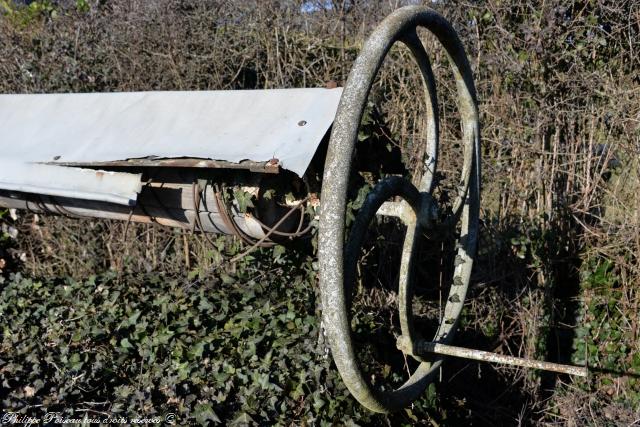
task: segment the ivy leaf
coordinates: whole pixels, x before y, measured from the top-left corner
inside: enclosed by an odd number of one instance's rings
[[[195,408],[195,416],[196,420],[199,425],[206,425],[207,421],[211,421],[215,423],[221,423],[221,421],[217,414],[215,413],[210,404],[198,404]]]
[[[252,201],[253,195],[241,189],[236,189],[238,190],[234,190],[234,197],[237,204],[238,204],[238,208],[241,213],[246,213],[248,207],[254,208],[254,205]]]
[[[120,342],[120,348],[127,350],[133,348],[133,346],[128,339],[129,338],[122,338]]]

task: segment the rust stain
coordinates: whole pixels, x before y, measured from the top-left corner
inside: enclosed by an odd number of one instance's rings
[[[279,163],[279,159],[273,158],[268,161],[261,161],[245,160],[237,163],[220,160],[215,160],[196,158],[170,158],[166,159],[148,158],[141,158],[139,159],[132,159],[92,162],[46,162],[43,164],[53,164],[59,166],[82,167],[167,167],[190,168],[232,169],[245,169],[253,172],[272,173],[276,174],[280,172]]]

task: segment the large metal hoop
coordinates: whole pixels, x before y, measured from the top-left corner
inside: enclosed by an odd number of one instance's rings
[[[325,164],[319,232],[319,245],[320,283],[324,326],[335,363],[347,387],[360,403],[375,412],[388,412],[400,409],[418,397],[432,378],[440,361],[433,363],[421,363],[409,380],[399,389],[385,393],[378,393],[371,388],[359,369],[352,343],[345,288],[344,265],[345,217],[347,186],[359,126],[370,90],[378,70],[392,45],[400,40],[410,47],[423,73],[427,89],[427,104],[435,111],[435,91],[430,91],[432,76],[422,45],[416,35],[416,27],[425,27],[433,33],[444,47],[450,59],[459,95],[459,109],[462,120],[465,145],[465,152],[460,191],[453,211],[462,215],[462,226],[458,257],[463,261],[456,266],[454,286],[457,298],[448,300],[443,321],[435,338],[442,342],[449,341],[452,337],[462,305],[459,301],[464,301],[477,241],[480,181],[479,134],[478,116],[472,74],[462,44],[450,24],[433,10],[420,6],[408,6],[395,11],[380,24],[368,39],[354,64],[344,89],[333,126]],[[418,186],[420,191],[431,192],[436,155],[432,165],[427,164],[425,175]],[[415,230],[408,230],[403,251],[403,264],[410,262]],[[434,125],[436,135],[430,134],[428,152],[437,147],[437,121]],[[408,290],[404,299],[411,297]]]

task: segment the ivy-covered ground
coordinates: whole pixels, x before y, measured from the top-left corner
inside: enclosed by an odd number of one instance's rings
[[[7,412],[43,419],[48,412],[69,419],[119,417],[164,420],[167,416],[178,425],[196,424],[225,425],[512,425],[520,423],[554,423],[571,417],[618,425],[631,424],[640,398],[638,391],[639,358],[632,348],[635,321],[618,309],[627,296],[619,283],[619,272],[613,262],[596,260],[583,264],[579,292],[587,297],[576,312],[578,325],[565,363],[584,364],[587,356],[592,375],[587,381],[459,360],[448,360],[437,383],[431,385],[414,405],[388,417],[366,411],[349,395],[332,361],[320,329],[315,258],[302,252],[279,247],[260,250],[233,264],[227,261],[245,248],[232,239],[219,236],[207,250],[209,262],[201,261],[187,268],[179,261],[180,247],[163,261],[167,264],[152,272],[100,270],[97,275],[79,274],[82,278],[34,277],[19,260],[4,264],[0,282],[0,406]],[[520,306],[513,302],[506,286],[485,286],[477,273],[455,344],[513,354],[518,347],[535,345],[537,357],[544,359],[556,334],[543,335],[545,314],[541,312],[543,289],[519,288]],[[8,260],[24,236],[10,237],[16,230],[6,227],[0,256]],[[539,257],[532,241],[507,248],[521,262]],[[73,221],[51,218],[47,223],[55,236],[58,227]],[[390,366],[381,371],[391,376],[402,372],[402,367]],[[382,305],[372,311],[387,313],[394,308]],[[73,256],[83,245],[65,247]],[[578,401],[595,412],[586,415]],[[479,268],[486,268],[487,261],[481,254]]]
[[[206,280],[169,277],[161,274],[121,275],[107,273],[80,281],[69,279],[31,279],[17,272],[0,281],[0,316],[2,328],[0,371],[2,407],[40,418],[47,412],[60,412],[71,419],[87,416],[163,417],[173,412],[179,425],[192,423],[309,425],[410,423],[430,420],[427,409],[433,404],[433,389],[411,409],[388,418],[375,415],[362,408],[348,394],[329,358],[319,327],[312,260],[289,253],[285,257],[271,251],[248,258],[239,268],[219,269]]]

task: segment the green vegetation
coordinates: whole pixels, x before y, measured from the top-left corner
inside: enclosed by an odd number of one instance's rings
[[[11,0],[2,0],[0,3],[0,10],[5,16],[5,18],[10,20],[15,25],[19,27],[25,27],[47,17],[55,18],[57,15],[57,10],[53,3],[53,2],[47,0],[43,1],[35,1],[25,6],[21,6],[15,5]]]
[[[448,360],[440,378],[411,409],[388,418],[366,412],[348,395],[326,351],[318,320],[315,260],[311,254],[279,246],[253,253],[234,265],[227,261],[245,249],[235,238],[216,238],[213,246],[202,237],[148,225],[130,225],[125,237],[125,224],[19,213],[17,220],[1,211],[0,264],[3,280],[0,286],[0,406],[32,414],[55,409],[71,414],[95,411],[131,415],[176,413],[180,422],[287,424],[357,423],[361,425],[416,424],[428,425],[546,423],[577,425],[629,425],[640,417],[640,341],[638,323],[640,268],[639,161],[640,133],[640,37],[638,1],[507,2],[489,0],[472,3],[452,1],[430,3],[454,24],[467,50],[476,78],[483,133],[482,236],[469,297],[455,344],[518,356],[589,365],[593,374],[585,381],[530,371]],[[389,2],[375,1],[304,7],[301,1],[260,2],[174,1],[39,1],[26,5],[0,0],[0,93],[232,89],[288,87],[322,87],[331,80],[343,85],[359,47],[374,25],[390,12]],[[394,48],[374,87],[373,104],[359,135],[361,147],[388,138],[401,145],[409,163],[419,154],[425,127],[419,75],[405,48]],[[441,171],[456,171],[460,163],[459,122],[445,55],[428,34],[421,34],[434,66],[441,104]],[[391,322],[394,292],[382,287],[357,303],[365,336]],[[396,240],[379,238],[379,248],[362,261],[364,274],[391,284]],[[439,287],[426,281],[415,312],[437,314]],[[366,178],[352,196],[348,217],[352,219],[370,184]],[[248,194],[237,193],[244,209],[256,202]],[[426,249],[421,260],[428,278],[430,254]],[[372,334],[373,352],[387,342]],[[398,372],[395,365],[380,365],[381,373]],[[384,138],[372,125],[385,121]]]
[[[600,257],[593,257],[586,265],[583,271],[582,289],[586,297],[584,301],[584,315],[580,317],[580,326],[576,331],[574,358],[575,363],[588,365],[598,372],[613,374],[613,376],[594,376],[589,385],[585,385],[587,389],[591,387],[602,390],[619,402],[632,408],[640,407],[640,354],[637,350],[638,331],[637,304],[632,295],[635,291],[624,286],[620,277],[620,271],[611,260]],[[616,393],[613,388],[617,386],[622,388],[622,393]]]
[[[213,422],[238,425],[248,424],[321,425],[370,423],[380,418],[366,411],[349,396],[329,358],[319,326],[311,258],[274,257],[266,250],[243,262],[242,268],[234,269],[224,263],[204,282],[168,277],[160,273],[119,276],[112,272],[78,281],[71,279],[34,280],[15,273],[1,283],[0,306],[3,328],[0,349],[4,362],[0,375],[6,395],[2,399],[3,408],[14,408],[35,416],[49,412],[61,412],[70,417],[100,414],[159,417],[174,412],[178,424]],[[433,408],[435,396],[433,392],[411,410],[395,416],[391,420],[407,424],[417,416],[428,418],[427,408]],[[225,257],[234,256],[233,248],[227,248]]]

